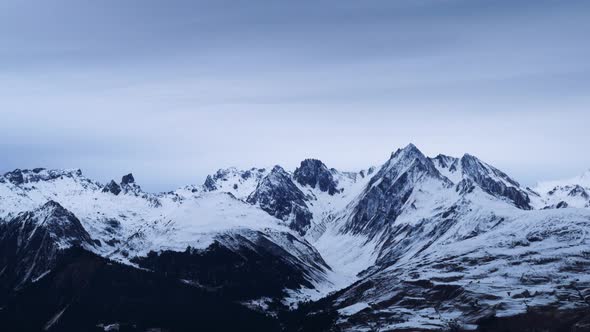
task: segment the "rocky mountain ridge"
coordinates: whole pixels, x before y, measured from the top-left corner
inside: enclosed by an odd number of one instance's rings
[[[490,317],[514,316],[535,308],[569,310],[585,308],[590,294],[590,279],[585,271],[590,264],[589,248],[590,212],[585,177],[527,189],[503,172],[467,153],[460,158],[442,155],[427,157],[413,144],[395,151],[383,165],[351,173],[329,168],[317,159],[306,159],[292,173],[282,168],[222,169],[207,178],[203,185],[190,185],[171,192],[154,194],[143,191],[131,173],[104,185],[84,177],[80,170],[15,170],[0,176],[0,215],[1,277],[4,286],[0,302],[5,302],[19,289],[31,287],[54,269],[71,248],[79,248],[109,260],[158,273],[200,289],[219,293],[252,309],[274,315],[296,306],[303,315],[317,315],[301,301],[317,301],[317,310],[331,318],[330,329],[354,330],[373,329],[378,330],[476,328]]]

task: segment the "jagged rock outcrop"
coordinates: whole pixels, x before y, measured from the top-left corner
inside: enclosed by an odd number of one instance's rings
[[[365,171],[366,170],[361,170],[359,173],[359,175],[362,177],[360,178],[365,178],[366,176],[370,176],[375,173],[376,168],[373,166],[371,167]]]
[[[546,210],[549,209],[560,209],[567,208],[569,207],[568,203],[564,201],[561,201],[556,204],[550,205],[544,207],[542,208]]]
[[[129,193],[137,195],[142,195],[143,193],[140,186],[136,183],[134,178],[132,174],[130,173],[128,174],[123,176],[121,180],[120,186],[122,191],[126,193]]]
[[[312,217],[313,217],[305,202],[305,196],[301,190],[293,183],[289,174],[281,166],[275,166],[268,175],[261,180],[256,189],[248,198],[246,202],[259,205],[261,209],[274,216],[289,223],[289,227],[303,235],[309,227]]]
[[[527,210],[532,209],[529,196],[521,189],[519,183],[515,181],[499,170],[482,162],[472,155],[466,154],[461,159],[461,165],[464,176],[464,180],[468,179],[480,186],[483,190],[490,194],[499,198],[503,198],[512,202],[516,207]]]
[[[568,192],[568,196],[573,197],[580,197],[583,199],[590,199],[590,195],[586,190],[586,189],[579,185],[574,185],[572,189]]]
[[[129,173],[129,174],[123,176],[121,182],[122,185],[135,183],[135,180],[132,174],[133,173]]]
[[[312,159],[305,159],[295,171],[293,174],[293,178],[300,184],[304,186],[309,186],[316,189],[316,185],[322,192],[327,192],[331,195],[334,195],[337,191],[337,184],[330,170],[320,160]]]
[[[450,169],[450,171],[455,171],[456,169],[456,165],[458,160],[457,158],[441,154],[440,154],[435,157],[431,159],[436,162],[441,167]]]
[[[11,172],[8,172],[4,174],[4,179],[16,185],[20,185],[20,184],[24,183],[24,178],[22,173],[20,169],[17,169]]]
[[[208,175],[203,185],[205,191],[213,191],[217,189],[217,187],[215,181],[211,175]]]
[[[121,188],[119,184],[118,184],[113,180],[111,180],[103,189],[102,191],[105,192],[109,192],[115,195],[117,195],[121,192]]]

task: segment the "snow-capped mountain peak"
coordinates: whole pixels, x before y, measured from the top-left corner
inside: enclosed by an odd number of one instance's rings
[[[517,207],[523,209],[532,209],[529,197],[525,190],[520,187],[519,183],[512,179],[506,174],[494,167],[483,162],[474,156],[466,153],[461,159],[461,167],[463,175],[463,183],[460,184],[461,188],[468,188],[472,182],[477,185],[490,195],[510,201]]]
[[[534,189],[541,196],[537,205],[538,208],[549,208],[566,207],[583,208],[590,207],[590,169],[580,175],[572,178],[562,180],[539,182]]]
[[[519,183],[512,179],[507,175],[501,171],[494,167],[488,164],[483,162],[475,156],[469,154],[465,154],[461,159],[461,162],[463,173],[472,178],[478,180],[475,182],[481,182],[481,178],[488,177],[494,179],[494,180],[503,182],[505,185],[515,187],[520,187]]]
[[[121,191],[124,193],[129,194],[140,196],[141,195],[146,195],[141,188],[135,181],[135,177],[130,173],[123,176],[122,176],[120,184]]]
[[[310,226],[312,215],[305,202],[305,195],[293,182],[290,175],[280,166],[276,165],[258,184],[254,192],[249,195],[247,199],[248,203],[257,205],[263,210],[267,212],[271,215],[288,222],[290,227],[303,235]]]
[[[407,208],[414,209],[414,194],[434,191],[444,188],[448,189],[452,186],[452,182],[440,174],[431,159],[427,158],[414,144],[409,145],[393,153],[391,157],[371,179],[357,200],[348,221],[343,229],[346,232],[368,234],[370,238],[380,233],[395,221],[398,216]]]
[[[315,159],[305,159],[295,171],[293,175],[294,179],[300,184],[304,186],[309,186],[312,188],[318,187],[322,192],[327,192],[331,195],[335,194],[337,190],[337,183],[333,176],[331,171],[327,168],[325,164],[319,160]]]
[[[131,184],[135,183],[135,181],[134,177],[132,173],[130,173],[128,174],[123,176],[121,182],[121,184]]]
[[[241,170],[231,166],[230,168],[220,169],[214,174],[208,175],[202,187],[204,191],[213,191],[228,192],[240,199],[245,200],[256,188],[261,179],[266,176],[270,171],[266,168],[252,168],[245,170]]]
[[[103,188],[103,192],[109,192],[113,194],[114,195],[118,195],[121,191],[121,186],[118,184],[113,180],[112,180]]]
[[[51,170],[43,168],[36,168],[34,169],[16,169],[10,172],[5,173],[4,175],[0,177],[0,182],[9,182],[15,185],[20,185],[28,183],[33,183],[43,181],[49,181],[66,177],[73,178],[82,178],[82,171],[79,169],[69,169],[61,170],[55,169]]]
[[[378,179],[385,177],[393,181],[397,180],[402,175],[411,173],[418,177],[425,175],[441,178],[444,181],[432,161],[423,154],[415,145],[410,143],[409,145],[392,153],[391,157],[381,168],[370,182],[371,186],[381,180]]]

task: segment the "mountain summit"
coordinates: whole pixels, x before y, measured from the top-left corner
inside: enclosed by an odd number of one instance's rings
[[[313,188],[318,187],[322,192],[327,192],[331,195],[335,194],[337,190],[337,184],[332,174],[325,164],[319,160],[313,159],[305,159],[295,171],[293,175],[295,180],[302,185],[307,185]]]

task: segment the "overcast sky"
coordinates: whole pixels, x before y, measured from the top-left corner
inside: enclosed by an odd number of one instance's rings
[[[103,182],[132,171],[140,184],[149,191],[170,190],[183,184],[203,182],[205,175],[226,166],[249,167],[279,164],[292,169],[305,157],[314,157],[337,169],[356,170],[384,162],[392,151],[413,141],[427,155],[471,153],[505,171],[527,185],[539,180],[574,176],[590,167],[590,1],[387,0],[383,1],[178,1],[2,0],[0,8],[0,173],[16,168],[81,168],[86,175]]]

